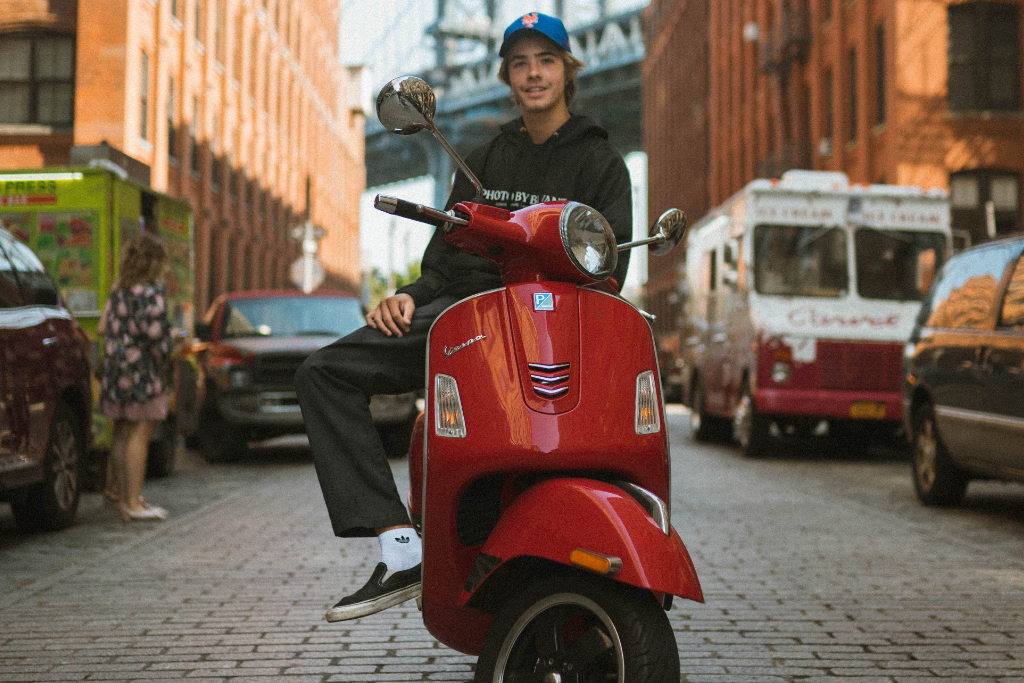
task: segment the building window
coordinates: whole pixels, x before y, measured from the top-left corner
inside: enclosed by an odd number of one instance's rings
[[[177,137],[174,116],[175,81],[173,77],[169,78],[167,105],[166,108],[167,132],[167,146],[168,156],[173,159],[177,157]]]
[[[1021,231],[1021,177],[1019,173],[994,169],[975,169],[956,173],[950,176],[950,204],[953,228],[970,233],[972,244]]]
[[[74,38],[69,36],[21,36],[0,36],[0,123],[68,126],[73,122],[74,58]]]
[[[140,76],[140,120],[139,135],[141,139],[148,140],[148,121],[149,59],[147,53],[143,50],[141,53]]]
[[[203,9],[202,4],[202,0],[196,0],[194,20],[194,24],[195,42],[202,44],[203,40],[203,28],[202,15]]]
[[[820,2],[821,12],[821,17],[822,23],[830,22],[832,18],[832,0],[824,0]]]
[[[950,6],[948,10],[949,28],[949,45],[948,98],[949,110],[955,112],[978,111],[1021,111],[1020,74],[1020,11],[1018,6],[996,2],[970,2]]]
[[[218,139],[216,133],[216,126],[210,140],[211,162],[210,179],[210,183],[213,190],[219,192],[221,188],[221,165],[218,153]]]
[[[858,136],[858,108],[857,85],[857,52],[855,47],[850,49],[848,63],[848,141],[855,141]]]
[[[199,114],[199,105],[197,96],[192,98],[192,120],[190,124],[190,139],[191,149],[190,168],[192,173],[198,175],[200,171],[199,149],[198,140]]]
[[[223,7],[223,3],[213,0],[212,6],[214,10],[212,14],[214,23],[214,53],[216,60],[223,64],[225,61],[223,53],[222,26],[222,17],[221,12]]]
[[[179,4],[178,0],[171,0],[170,7],[170,13],[172,17],[177,18],[179,17]]]
[[[823,73],[821,88],[822,129],[819,144],[819,154],[825,158],[832,155],[832,143],[834,136],[833,82],[832,68],[826,68]]]
[[[876,29],[875,41],[876,45],[875,55],[876,61],[876,124],[884,124],[886,120],[886,60],[885,29],[884,24],[879,24]]]

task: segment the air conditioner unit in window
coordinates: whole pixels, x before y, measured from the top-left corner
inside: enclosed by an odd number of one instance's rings
[[[818,150],[819,156],[824,157],[829,157],[832,155],[833,147],[831,138],[820,138],[818,145]]]

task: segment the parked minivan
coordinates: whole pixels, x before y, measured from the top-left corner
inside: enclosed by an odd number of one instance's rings
[[[904,414],[913,445],[913,478],[918,497],[927,505],[954,505],[962,502],[969,480],[987,478],[1024,482],[1024,255],[1024,236],[981,245],[963,252],[948,261],[924,302],[905,352]]]
[[[929,285],[951,249],[949,207],[946,192],[905,186],[851,184],[843,172],[789,171],[779,180],[755,180],[699,221],[686,235],[685,349],[682,377],[697,440],[732,434],[748,456],[763,452],[774,436],[845,432],[893,434],[901,428],[902,353]]]

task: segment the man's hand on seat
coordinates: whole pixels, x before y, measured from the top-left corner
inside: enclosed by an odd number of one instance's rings
[[[411,319],[416,306],[410,295],[402,293],[383,299],[373,311],[366,315],[367,324],[371,327],[379,330],[388,336],[402,337],[404,332],[408,332],[411,325]]]

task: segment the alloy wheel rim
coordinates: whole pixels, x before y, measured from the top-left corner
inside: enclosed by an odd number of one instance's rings
[[[514,683],[558,681],[563,680],[625,682],[625,665],[623,648],[620,636],[611,618],[599,604],[584,596],[572,593],[558,593],[538,601],[523,613],[509,631],[498,653],[493,679],[494,683]]]
[[[51,451],[53,455],[53,483],[55,499],[62,510],[70,509],[77,493],[78,483],[76,474],[78,467],[78,451],[73,425],[66,420],[60,420],[55,426],[56,431],[55,438],[51,445]]]
[[[933,424],[930,419],[924,419],[921,423],[915,439],[915,468],[919,484],[923,490],[930,490],[936,479],[937,459],[937,447]]]

